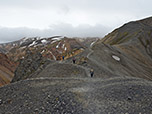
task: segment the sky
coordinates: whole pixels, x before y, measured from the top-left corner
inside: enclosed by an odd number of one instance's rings
[[[141,19],[152,16],[152,7],[151,9],[152,0],[96,0],[0,0],[0,43],[8,42],[13,41],[20,39],[24,37],[31,37],[38,36],[47,37],[57,35],[65,36],[70,37],[103,37],[110,32],[116,28],[121,26],[127,22]]]

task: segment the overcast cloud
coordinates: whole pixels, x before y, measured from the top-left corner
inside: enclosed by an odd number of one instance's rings
[[[23,37],[38,36],[44,36],[62,35],[72,37],[86,37],[88,36],[93,37],[99,36],[97,37],[102,37],[109,32],[117,27],[118,27],[127,22],[140,19],[151,16],[152,8],[151,9],[152,0],[124,0],[126,1],[120,0],[0,0],[0,42],[6,42],[15,40],[20,39]]]

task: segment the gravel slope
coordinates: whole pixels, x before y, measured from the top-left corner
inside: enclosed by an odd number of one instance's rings
[[[114,78],[110,78],[106,80],[102,80],[101,78],[40,78],[21,81],[0,88],[1,93],[0,96],[0,114],[15,114],[19,113],[26,114],[40,114],[44,113],[48,114],[52,113],[53,114],[73,114],[71,113],[78,114],[117,114],[144,114],[142,113],[148,114],[152,113],[152,82],[141,79],[136,78],[122,77],[118,77]]]

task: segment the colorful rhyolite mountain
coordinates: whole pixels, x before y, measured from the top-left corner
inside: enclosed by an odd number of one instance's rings
[[[13,78],[15,69],[18,64],[20,64],[21,60],[26,59],[28,58],[26,57],[33,55],[38,55],[36,54],[42,55],[42,57],[47,59],[60,61],[61,60],[63,55],[65,60],[66,59],[74,56],[82,52],[90,46],[90,44],[98,39],[99,38],[70,38],[59,36],[55,36],[47,38],[39,37],[24,38],[20,40],[8,43],[2,44],[0,44],[0,52],[6,54],[7,58],[9,61],[13,61],[16,66],[15,66],[11,72],[11,76],[10,77],[3,75],[1,75],[0,80],[1,80],[0,85],[6,84],[10,82],[12,79]],[[12,68],[10,63],[10,65],[5,65],[8,67]],[[5,63],[5,60],[1,60],[1,62]],[[27,65],[23,65],[24,68]],[[10,81],[5,81],[8,80]],[[24,74],[24,71],[23,72]]]

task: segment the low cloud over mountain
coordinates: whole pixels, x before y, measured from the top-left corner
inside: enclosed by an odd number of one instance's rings
[[[22,38],[25,37],[40,36],[47,37],[55,35],[59,35],[73,37],[102,37],[112,29],[99,24],[94,26],[93,26],[86,24],[80,25],[75,27],[70,24],[66,23],[59,23],[61,24],[56,24],[52,25],[47,29],[41,29],[43,30],[38,29],[23,27],[16,28],[12,28],[0,27],[0,43],[11,41],[14,41]]]

